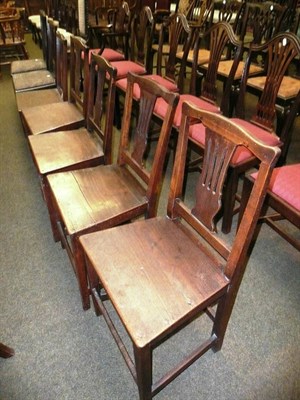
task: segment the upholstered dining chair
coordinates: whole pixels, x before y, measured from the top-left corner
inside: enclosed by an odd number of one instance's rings
[[[234,122],[247,129],[256,137],[267,144],[282,146],[285,150],[285,143],[288,143],[292,124],[296,114],[294,113],[289,113],[283,126],[284,126],[280,134],[275,131],[276,112],[276,97],[285,72],[295,56],[300,52],[299,40],[294,34],[284,32],[278,34],[263,45],[251,45],[248,56],[245,63],[245,69],[239,90],[239,94],[235,109]],[[224,233],[228,233],[231,228],[233,217],[238,208],[236,204],[239,180],[247,170],[257,165],[258,160],[250,153],[241,148],[237,150],[236,155],[231,159],[231,164],[227,178],[226,190],[223,198],[223,218],[222,229]],[[257,98],[257,102],[250,118],[246,115],[245,104],[245,99],[249,77],[250,66],[257,54],[256,49],[260,52],[264,48],[266,56],[265,70],[266,82],[260,97]],[[191,142],[203,149],[205,145],[205,132],[204,127],[200,124],[196,124],[191,127],[190,138]]]
[[[51,173],[91,167],[103,164],[110,164],[112,160],[113,120],[114,116],[115,94],[115,79],[116,71],[105,59],[100,56],[93,54],[90,66],[89,93],[89,97],[85,127],[74,130],[50,132],[39,135],[32,135],[28,136],[31,153],[39,175],[43,195],[47,204],[50,200],[49,188],[47,184],[46,176]]]
[[[223,116],[196,108],[185,102],[182,107],[182,117],[167,209],[167,215],[135,222],[98,232],[82,235],[79,240],[85,255],[92,296],[97,314],[103,316],[121,352],[138,387],[139,400],[150,400],[189,366],[210,349],[217,351],[221,349],[225,333],[247,262],[247,252],[264,198],[271,173],[280,152],[279,148],[267,146],[253,138],[251,134]],[[221,206],[222,189],[231,158],[236,147],[244,145],[261,160],[258,176],[238,231],[232,242],[226,240],[217,233],[215,217]],[[195,121],[201,121],[206,128],[206,145],[202,172],[193,189],[193,200],[184,201],[183,188],[190,124]],[[197,324],[197,339],[190,354],[184,355],[181,361],[166,372],[155,363],[155,354],[161,350],[160,345],[184,328],[191,328],[195,336],[195,326],[189,327],[190,322]],[[134,349],[128,349],[128,340],[123,340],[126,332]]]
[[[300,163],[297,164],[285,165],[274,169],[268,187],[267,194],[261,214],[258,223],[258,227],[257,236],[262,223],[264,222],[291,244],[300,251],[300,240],[282,224],[283,220],[288,221],[296,228],[300,229]],[[244,180],[243,189],[241,198],[240,219],[244,212],[248,198],[254,183],[257,179],[257,171],[246,176]]]
[[[25,134],[30,135],[35,135],[48,132],[52,132],[64,129],[65,130],[75,129],[84,126],[87,108],[89,80],[89,59],[88,61],[89,50],[84,39],[71,36],[70,64],[70,95],[68,101],[59,102],[48,104],[43,104],[33,107],[24,107],[21,111],[21,118],[23,123]]]
[[[123,224],[142,216],[149,217],[156,215],[162,179],[162,175],[172,123],[178,98],[178,94],[167,91],[151,80],[137,75],[129,74],[129,82],[125,102],[125,108],[123,116],[118,160],[112,164],[59,173],[49,174],[47,180],[51,195],[48,207],[54,239],[62,242],[67,251],[77,277],[84,309],[89,308],[89,293],[82,251],[79,245],[79,237],[85,233],[106,229],[112,226]],[[163,97],[168,104],[168,111],[161,129],[159,140],[152,155],[148,153],[147,138],[151,125],[151,119],[155,103],[158,97]],[[132,114],[134,85],[139,85],[141,92],[137,122]]]

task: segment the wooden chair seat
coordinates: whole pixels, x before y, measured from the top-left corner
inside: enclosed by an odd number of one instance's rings
[[[20,74],[14,74],[12,78],[13,80],[14,89],[16,92],[27,91],[29,86],[31,90],[36,90],[41,88],[50,87],[48,88],[55,87],[56,83],[55,78],[48,70],[41,70],[37,71],[31,71]]]
[[[80,128],[76,130],[52,132],[41,135],[30,135],[28,138],[32,153],[39,172],[42,175],[72,167],[79,168],[80,164],[86,161],[92,162],[94,159],[98,164],[98,160],[104,156],[102,145],[98,137],[87,131],[86,128]]]
[[[290,76],[284,76],[280,85],[279,90],[277,94],[277,97],[282,98],[280,99],[287,100],[294,99],[297,95],[300,89],[300,79]],[[253,77],[248,79],[247,84],[247,85],[252,87],[261,91],[263,91],[265,84],[266,80],[266,76],[260,76],[258,77]]]
[[[65,102],[55,103],[37,106],[35,107],[26,107],[21,110],[23,120],[25,121],[25,125],[28,129],[25,128],[28,134],[36,135],[47,132],[61,130],[62,128],[67,129],[75,129],[83,126],[85,122],[84,116],[80,110],[73,103]]]
[[[215,259],[193,240],[182,225],[165,217],[158,217],[87,235],[80,238],[88,258],[93,264],[98,275],[114,306],[121,318],[131,338],[136,346],[141,348],[159,341],[180,321],[181,323],[205,308],[209,299],[218,297],[227,290],[228,282]],[[133,251],[128,251],[134,244]],[[152,256],[145,258],[145,254]],[[130,286],[130,290],[125,289]]]
[[[19,112],[25,108],[29,108],[55,103],[61,102],[62,98],[60,90],[56,88],[51,88],[49,89],[32,91],[30,92],[27,91],[16,93],[16,97],[17,107]]]
[[[42,59],[29,59],[27,60],[17,60],[12,62],[11,65],[11,74],[15,74],[20,73],[32,71],[42,70],[46,70],[47,68],[46,62]]]
[[[147,200],[145,196],[145,189],[136,181],[132,179],[132,175],[126,169],[113,165],[107,165],[62,173],[48,175],[48,181],[57,204],[60,214],[64,216],[64,222],[67,233],[71,235],[79,231],[81,232],[92,229],[104,229],[112,224],[111,220],[115,217],[119,224],[125,221],[136,217],[147,210]]]

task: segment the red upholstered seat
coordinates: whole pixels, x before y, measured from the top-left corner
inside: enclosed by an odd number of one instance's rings
[[[237,118],[232,118],[233,121],[248,131],[254,136],[268,145],[272,146],[281,144],[280,139],[275,135],[245,120]],[[190,131],[190,138],[197,142],[204,147],[205,143],[205,130],[204,126],[200,123],[191,126]],[[235,165],[246,161],[253,156],[252,155],[249,150],[243,147],[238,147],[233,156],[230,164]]]
[[[287,165],[280,167],[275,168],[272,175],[268,188],[271,192],[278,196],[297,210],[300,211],[300,183],[299,185],[300,177],[300,162],[299,164]],[[256,179],[258,173],[250,174],[252,178]]]
[[[219,107],[213,104],[195,96],[187,94],[185,94],[180,96],[180,99],[177,108],[173,123],[173,126],[179,127],[181,119],[182,111],[182,102],[187,101],[195,105],[195,106],[211,112],[220,113],[220,111]],[[162,99],[158,99],[155,106],[154,113],[157,115],[163,120],[166,113],[167,106],[164,100]]]
[[[176,84],[173,82],[161,76],[157,75],[153,74],[155,75],[145,75],[148,76],[146,77],[155,81],[168,90],[174,92],[178,92],[178,88]],[[127,86],[127,78],[122,78],[117,81],[116,86],[124,92],[126,92]],[[140,98],[140,93],[138,85],[134,86],[133,96],[136,100]]]
[[[146,71],[145,67],[137,63],[132,61],[127,60],[125,61],[119,61],[111,62],[112,66],[117,69],[117,79],[127,78],[128,71],[134,73],[138,75],[142,75],[146,73]]]
[[[104,48],[104,49],[101,54],[99,53],[101,49],[92,49],[90,50],[89,59],[89,63],[91,60],[91,53],[99,54],[108,61],[110,62],[117,61],[123,61],[125,60],[125,56],[118,51],[110,48]]]

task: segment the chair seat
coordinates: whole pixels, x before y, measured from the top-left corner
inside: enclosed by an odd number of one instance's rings
[[[38,107],[28,107],[22,109],[22,118],[26,121],[26,125],[30,127],[30,134],[34,135],[52,131],[55,131],[64,129],[68,130],[83,126],[85,121],[82,113],[74,104],[67,102],[61,102],[59,103],[55,103],[37,106]]]
[[[180,97],[176,112],[174,119],[173,124],[175,127],[179,127],[181,121],[182,109],[182,104],[185,100],[193,104],[197,107],[199,107],[212,112],[220,113],[220,112],[219,108],[215,105],[195,96],[187,94],[182,94],[184,95],[180,95]],[[166,103],[163,99],[159,98],[156,102],[154,112],[159,118],[163,119],[166,113],[167,107]]]
[[[221,76],[228,77],[233,64],[233,60],[221,60],[218,67],[218,72]],[[235,79],[241,79],[245,64],[245,62],[241,61],[238,65],[234,78]],[[263,68],[258,65],[251,64],[250,67],[249,71],[249,75],[256,75],[262,72]],[[206,63],[204,66],[203,64],[203,68],[207,68],[207,64]]]
[[[275,135],[247,121],[237,118],[230,119],[253,134],[257,138],[264,142],[264,143],[272,146],[281,144],[280,139]],[[196,124],[191,126],[189,134],[191,139],[200,144],[201,147],[203,148],[205,144],[205,127],[201,124]],[[244,147],[238,147],[233,156],[231,162],[232,165],[237,165],[247,161],[253,157],[252,153]]]
[[[77,130],[52,132],[41,135],[32,135],[28,137],[34,160],[40,174],[46,174],[66,168],[70,166],[76,166],[86,161],[89,162],[94,159],[98,159],[104,156],[102,147],[97,135],[89,133],[84,127]]]
[[[294,164],[292,165],[287,165],[274,169],[271,178],[268,188],[269,191],[273,193],[294,208],[300,212],[300,186],[299,182],[300,172],[300,164]],[[258,173],[250,174],[252,178],[256,179]]]
[[[33,91],[20,92],[16,93],[16,99],[17,107],[19,112],[25,108],[30,107],[34,107],[49,104],[60,102],[63,101],[60,92],[55,88],[52,89],[49,89]]]
[[[154,75],[146,75],[146,77],[155,81],[168,90],[172,91],[173,92],[178,92],[178,88],[176,84],[170,80],[163,77],[162,76],[153,74]],[[126,92],[127,88],[127,78],[121,78],[123,79],[119,79],[116,83],[116,86],[124,92]],[[140,91],[138,85],[134,85],[133,94],[133,98],[137,100],[138,99],[140,98]]]
[[[147,207],[147,201],[143,187],[133,178],[126,168],[119,167],[116,165],[107,165],[85,169],[48,175],[48,180],[52,191],[61,214],[64,218],[64,222],[69,236],[92,228],[105,229],[107,219],[110,227],[114,225],[114,216],[116,216],[115,224],[119,224],[141,214],[141,210]]]
[[[206,307],[207,299],[211,300],[227,289],[228,282],[216,264],[216,260],[209,257],[205,251],[190,238],[180,224],[163,217],[140,221],[115,228],[82,236],[80,240],[88,257],[95,269],[101,281],[132,339],[137,346],[141,348],[168,333],[171,328],[179,323],[191,318],[193,314]],[[138,246],[142,237],[142,246]]]
[[[14,74],[12,77],[14,88],[16,92],[24,91],[29,90],[33,90],[46,87],[54,87],[56,84],[54,76],[50,72],[46,70],[40,70],[38,71],[32,71],[26,72],[19,74]]]
[[[117,79],[121,79],[126,77],[128,73],[129,72],[136,73],[134,74],[142,75],[146,73],[146,71],[145,67],[135,62],[126,60],[127,61],[121,61],[111,62],[112,66],[117,69]]]
[[[290,76],[284,76],[278,91],[277,97],[281,98],[284,100],[288,100],[293,98],[296,97],[300,89],[300,79],[295,78]],[[265,85],[266,77],[267,76],[262,76],[258,77],[253,77],[248,79],[247,84],[248,85],[254,88],[262,91]]]
[[[11,65],[11,74],[21,73],[25,72],[43,70],[47,69],[45,61],[42,59],[29,59],[27,60],[17,60],[12,62]]]
[[[110,62],[117,61],[124,61],[125,59],[125,55],[116,50],[109,48],[104,48],[103,53],[102,51],[101,56]],[[101,49],[91,49],[89,52],[89,63],[91,58],[91,53],[98,54],[100,50]]]

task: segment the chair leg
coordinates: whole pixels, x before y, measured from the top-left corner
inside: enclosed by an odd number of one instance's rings
[[[136,382],[138,386],[140,400],[152,400],[152,351],[149,346],[142,348],[137,348],[134,344],[134,352],[136,372],[137,376],[136,378]]]
[[[84,254],[81,245],[80,245],[78,236],[75,236],[72,240],[72,245],[74,257],[74,265],[75,271],[79,286],[82,301],[82,305],[84,310],[88,310],[90,307],[90,296],[89,298],[90,292],[88,286],[87,274]]]
[[[60,233],[57,224],[57,217],[55,209],[53,206],[53,200],[51,195],[51,191],[48,183],[46,177],[42,176],[42,190],[49,214],[53,237],[55,242],[61,241]]]
[[[12,357],[15,353],[13,349],[7,346],[2,343],[0,343],[0,357],[3,358],[8,358]]]

